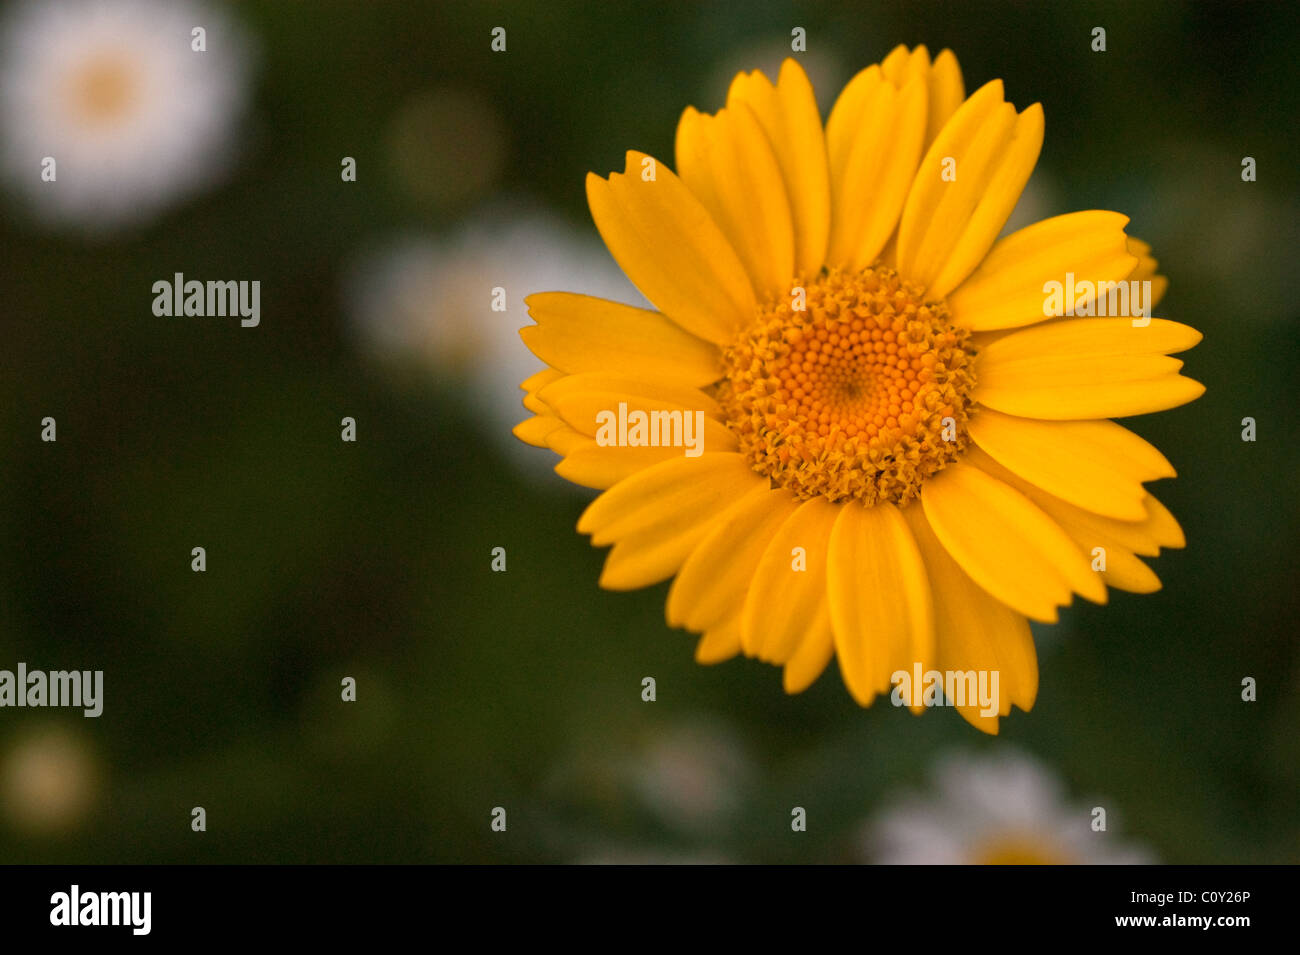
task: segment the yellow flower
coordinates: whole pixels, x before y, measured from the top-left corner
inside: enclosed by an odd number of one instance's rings
[[[578,521],[595,546],[612,545],[600,582],[606,589],[635,589],[675,577],[667,599],[667,622],[703,633],[695,656],[704,664],[743,654],[783,666],[787,692],[807,688],[835,655],[848,691],[863,707],[892,689],[896,673],[997,673],[993,705],[968,698],[957,708],[973,725],[992,733],[1013,704],[1028,711],[1037,693],[1037,663],[1027,618],[1053,623],[1075,593],[1104,604],[1108,586],[1146,594],[1161,584],[1138,556],[1184,545],[1182,529],[1142,483],[1175,474],[1160,451],[1110,419],[1152,412],[1189,402],[1204,392],[1169,355],[1197,344],[1197,330],[1149,315],[1165,284],[1147,245],[1125,235],[1126,216],[1104,210],[1061,215],[998,238],[1036,162],[1044,131],[1038,103],[1017,114],[995,79],[967,97],[954,54],[900,47],[847,84],[824,127],[800,65],[787,59],[774,86],[761,72],[737,75],[718,114],[685,110],[676,134],[676,174],[651,157],[629,151],[624,173],[586,179],[592,218],[614,258],[658,312],[563,292],[534,293],[523,341],[551,367],[523,382],[530,417],[514,430],[523,441],[559,452],[558,474],[603,492]],[[921,711],[920,694],[901,700]]]

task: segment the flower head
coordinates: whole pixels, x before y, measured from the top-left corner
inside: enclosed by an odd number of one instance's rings
[[[1035,760],[1012,750],[986,756],[952,754],[935,763],[932,788],[925,793],[897,799],[877,814],[867,826],[864,838],[868,861],[891,864],[1139,864],[1151,861],[1148,853],[1140,846],[1117,844],[1108,829],[1094,828],[1097,807],[1073,805],[1067,800],[1060,779]]]
[[[865,706],[913,670],[998,673],[993,705],[950,698],[965,718],[991,733],[1013,704],[1028,710],[1037,692],[1037,665],[1027,619],[1053,622],[1075,594],[1103,604],[1109,587],[1149,593],[1160,583],[1139,558],[1184,543],[1178,524],[1142,484],[1175,473],[1157,449],[1110,419],[1172,408],[1203,393],[1171,356],[1201,339],[1194,329],[1149,315],[1165,288],[1147,245],[1125,234],[1126,216],[1090,210],[1051,218],[998,238],[1037,161],[1045,125],[1038,104],[1017,113],[995,79],[967,97],[955,56],[899,47],[849,82],[823,124],[803,69],[788,59],[775,85],[758,72],[736,76],[723,109],[710,116],[688,107],[677,129],[675,173],[651,156],[629,151],[624,173],[586,179],[590,212],[607,247],[655,312],[572,294],[535,293],[523,339],[550,367],[522,383],[532,417],[514,430],[522,440],[560,453],[557,473],[602,491],[577,525],[597,546],[613,545],[600,582],[609,589],[637,588],[675,577],[667,600],[667,621],[703,633],[696,658],[712,663],[741,653],[784,666],[788,692],[809,686],[834,655],[852,697]]]
[[[100,232],[143,221],[176,199],[206,185],[223,170],[230,156],[231,133],[245,95],[248,52],[243,34],[222,10],[194,0],[49,0],[18,4],[9,12],[0,31],[0,163],[15,190],[23,193],[36,217]]]

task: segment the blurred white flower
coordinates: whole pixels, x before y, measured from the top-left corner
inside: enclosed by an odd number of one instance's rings
[[[422,235],[399,236],[360,255],[345,279],[346,307],[362,346],[378,359],[396,365],[414,365],[453,395],[463,395],[469,413],[488,420],[483,430],[518,464],[529,469],[551,469],[555,458],[521,443],[510,430],[528,415],[522,405],[521,381],[546,367],[526,349],[518,330],[532,323],[523,299],[539,291],[578,291],[646,308],[646,303],[599,243],[549,214],[512,205],[500,205],[475,217],[445,239]]]
[[[58,725],[44,725],[19,731],[0,756],[0,814],[11,827],[27,834],[46,835],[76,828],[92,806],[99,790],[98,765],[88,746],[79,734]]]
[[[232,152],[232,133],[246,94],[249,56],[245,37],[222,8],[191,0],[29,0],[9,10],[0,27],[0,166],[11,187],[25,198],[35,217],[60,225],[75,224],[92,233],[147,221],[168,204],[209,184],[227,168]],[[203,53],[194,50],[196,28],[202,28]],[[48,158],[54,159],[54,180],[48,182]]]
[[[666,825],[680,832],[717,835],[727,825],[740,807],[743,789],[749,784],[752,770],[739,740],[726,728],[705,720],[696,720],[674,726],[650,739],[644,749],[626,762],[624,768],[632,787],[644,805]]]
[[[1092,807],[1067,802],[1060,780],[1035,761],[1020,753],[1006,749],[989,755],[954,754],[940,760],[933,769],[933,791],[899,800],[876,815],[867,825],[863,842],[868,861],[891,864],[1139,864],[1154,861],[1143,849],[1115,842],[1113,814],[1107,805],[1107,831],[1092,831]]]

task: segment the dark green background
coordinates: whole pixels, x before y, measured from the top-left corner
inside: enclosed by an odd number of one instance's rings
[[[1297,671],[1296,161],[1299,36],[1295,4],[1080,3],[1008,4],[431,2],[374,3],[238,3],[261,49],[245,157],[227,183],[110,242],[45,233],[8,204],[0,238],[0,664],[104,669],[107,701],[101,719],[0,710],[0,750],[31,722],[62,720],[84,736],[105,771],[94,813],[76,831],[42,838],[0,825],[0,862],[567,861],[614,849],[775,861],[854,860],[860,823],[897,788],[922,784],[934,757],[954,747],[1019,746],[1059,770],[1072,794],[1101,794],[1127,834],[1170,862],[1300,862],[1300,675]],[[507,127],[507,164],[490,191],[538,196],[588,231],[583,175],[620,168],[627,147],[671,159],[675,121],[686,103],[717,109],[709,79],[741,49],[781,43],[797,24],[850,75],[904,41],[957,52],[969,90],[1000,76],[1017,107],[1043,102],[1048,131],[1037,173],[1051,181],[1052,213],[1110,207],[1133,216],[1131,232],[1152,242],[1172,285],[1159,313],[1202,329],[1206,340],[1183,358],[1208,392],[1191,406],[1128,423],[1166,452],[1180,476],[1154,488],[1182,522],[1190,545],[1155,561],[1163,591],[1073,607],[1040,647],[1041,690],[1035,711],[1005,719],[1000,739],[986,739],[946,709],[915,718],[884,704],[860,711],[832,668],[803,696],[785,696],[777,669],[743,659],[712,668],[693,663],[694,639],[663,624],[664,585],[628,596],[597,589],[601,555],[573,530],[582,499],[523,480],[484,434],[489,418],[458,407],[438,383],[398,387],[357,355],[339,301],[340,276],[353,249],[400,226],[447,230],[489,194],[441,205],[411,201],[380,149],[396,107],[438,85],[471,90],[490,102]],[[754,764],[736,812],[700,832],[669,828],[632,793],[616,766],[674,728],[705,721],[729,727]],[[262,325],[153,317],[150,285],[174,272],[262,280]],[[438,162],[469,163],[451,135],[426,143]],[[342,155],[358,157],[359,182],[339,182]],[[509,572],[489,573],[489,550],[508,547]],[[358,678],[359,702],[338,702],[342,676]],[[489,53],[489,29],[507,27],[508,53]],[[42,416],[58,418],[58,444],[39,442]],[[359,421],[358,444],[339,442],[343,414]],[[489,832],[489,811],[508,807],[509,832]],[[809,809],[808,833],[789,831],[793,805]],[[207,808],[208,832],[190,832],[190,807]],[[1240,702],[1242,677],[1259,680],[1259,702]],[[191,573],[189,551],[207,547],[208,573]],[[1089,50],[1091,27],[1107,28],[1107,53]],[[659,702],[640,701],[644,675],[657,677]],[[1257,158],[1258,182],[1240,181],[1241,157]],[[1239,439],[1245,415],[1258,419],[1258,442]]]

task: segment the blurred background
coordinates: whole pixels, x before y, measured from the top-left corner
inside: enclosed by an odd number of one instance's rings
[[[635,3],[558,0],[290,3],[50,0],[0,11],[0,669],[103,669],[104,711],[0,709],[0,862],[959,861],[1047,854],[1045,861],[1300,862],[1300,674],[1297,670],[1297,309],[1298,6],[1288,3]],[[946,708],[915,717],[885,704],[859,710],[832,666],[804,695],[786,697],[778,669],[743,659],[707,668],[693,663],[695,638],[663,623],[666,585],[627,595],[596,587],[602,556],[573,527],[590,494],[552,475],[553,455],[515,442],[521,380],[534,365],[516,338],[528,292],[569,288],[639,302],[601,247],[585,208],[584,174],[621,169],[628,147],[671,161],[675,123],[685,105],[717,110],[736,70],[779,67],[795,26],[807,30],[806,64],[825,113],[843,83],[901,42],[955,50],[969,91],[998,76],[1018,109],[1041,100],[1048,123],[1042,157],[1014,225],[1081,208],[1122,210],[1172,282],[1159,312],[1205,332],[1186,366],[1209,390],[1190,407],[1125,422],[1163,449],[1181,475],[1154,488],[1182,522],[1189,544],[1154,561],[1163,591],[1068,608],[1058,626],[1036,629],[1041,676],[1038,704],[987,739]],[[152,284],[179,271],[190,278],[261,281],[261,322],[154,315]],[[1108,809],[1108,832],[1076,837],[1095,805]],[[506,289],[507,312],[489,310],[491,288]],[[493,547],[506,548],[507,572],[490,571]],[[191,25],[205,26],[203,57],[191,48]],[[1241,701],[1243,678],[1258,681],[1258,702]],[[492,808],[507,809],[507,831],[491,831]],[[206,809],[207,831],[191,831],[191,808]],[[356,419],[356,442],[340,440],[342,418]],[[43,157],[58,159],[57,180],[42,181]],[[43,418],[56,419],[57,442],[41,441]],[[1257,181],[1242,182],[1243,157],[1256,159]],[[657,701],[641,701],[645,676],[657,680]],[[806,810],[807,831],[792,832],[792,808]],[[356,679],[356,702],[341,701],[343,678]],[[1257,420],[1257,441],[1241,440],[1245,416]],[[1106,52],[1092,51],[1094,26],[1106,29]],[[191,571],[196,546],[206,548],[206,572]]]

